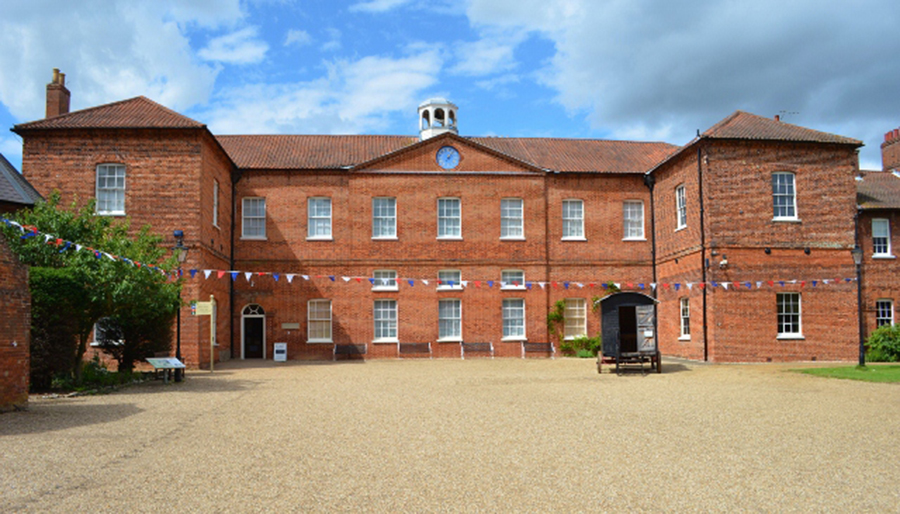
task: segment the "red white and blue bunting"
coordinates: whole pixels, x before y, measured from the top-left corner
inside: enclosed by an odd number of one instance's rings
[[[418,285],[427,287],[468,288],[482,289],[507,288],[530,290],[559,289],[568,290],[573,289],[608,290],[610,283],[620,290],[633,291],[688,291],[708,289],[726,291],[734,291],[760,289],[798,288],[829,286],[855,282],[857,278],[826,278],[810,280],[722,281],[661,283],[653,282],[624,282],[611,279],[589,282],[565,280],[512,282],[492,279],[452,281],[417,278],[401,278],[391,279],[355,276],[317,275],[294,273],[207,269],[189,269],[188,273],[191,279],[218,280],[227,276],[235,283],[242,275],[246,282],[261,278],[270,278],[276,283],[292,284],[297,277],[304,282],[326,281],[330,283],[363,284],[370,286],[398,287],[402,285],[412,288]],[[106,258],[164,274],[171,278],[181,276],[182,270],[167,271],[155,265],[139,262],[66,240],[39,231],[36,227],[24,225],[1,217],[0,222],[16,227],[22,231],[21,239],[43,238],[45,243],[59,248],[59,253],[89,251],[98,259]]]

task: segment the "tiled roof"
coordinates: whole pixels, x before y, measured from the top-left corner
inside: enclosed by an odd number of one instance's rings
[[[830,143],[863,146],[862,142],[858,140],[802,127],[741,111],[736,111],[703,133],[703,137],[715,139],[743,139]]]
[[[30,206],[36,202],[42,200],[42,197],[6,159],[1,153],[0,155],[0,201]]]
[[[215,137],[227,153],[239,168],[250,169],[338,169],[350,167],[376,158],[387,153],[393,152],[418,142],[418,138],[409,136],[310,135],[221,135]]]
[[[900,172],[861,171],[862,180],[857,182],[857,203],[864,209],[900,209]]]
[[[238,167],[246,169],[337,169],[351,167],[420,142],[416,136],[374,136],[366,135],[344,136],[290,135],[230,135],[215,137]],[[572,139],[471,137],[465,139],[539,168],[569,172],[642,173],[678,148],[665,143],[653,143]]]
[[[12,129],[17,132],[31,130],[55,129],[98,128],[204,128],[205,125],[171,110],[143,96],[77,111],[53,117],[17,125]]]

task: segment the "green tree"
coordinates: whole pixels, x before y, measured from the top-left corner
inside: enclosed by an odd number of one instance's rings
[[[113,354],[127,369],[131,369],[135,360],[146,356],[145,346],[152,340],[158,352],[169,348],[171,320],[180,304],[180,282],[169,282],[167,276],[145,265],[137,266],[106,255],[125,256],[137,263],[159,263],[168,251],[160,245],[162,238],[151,233],[149,227],[144,227],[133,237],[129,236],[130,226],[128,219],[121,223],[113,223],[109,217],[95,216],[93,202],[79,209],[74,203],[69,210],[59,208],[59,195],[55,191],[48,200],[14,214],[12,218],[26,228],[25,238],[18,227],[2,225],[14,252],[29,266],[73,270],[69,278],[81,282],[80,288],[84,293],[80,302],[82,307],[73,314],[76,318],[69,326],[75,333],[76,344],[70,371],[77,385],[81,383],[82,364],[93,325],[103,317],[110,317],[116,320],[124,335]],[[41,312],[49,313],[54,305],[66,306],[68,290],[44,291],[42,300],[49,308]],[[58,238],[48,240],[42,235],[29,237],[29,226]],[[92,250],[67,248],[65,241],[81,244]],[[160,264],[166,269],[175,263],[171,260]],[[46,327],[44,320],[38,319],[32,323]]]

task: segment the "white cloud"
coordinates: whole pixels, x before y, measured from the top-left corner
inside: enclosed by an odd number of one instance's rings
[[[890,2],[865,1],[848,14],[844,2],[818,0],[694,3],[653,0],[626,2],[619,0],[471,0],[466,10],[471,23],[482,31],[525,30],[551,42],[554,52],[539,74],[539,82],[556,90],[556,101],[574,115],[585,114],[596,129],[612,131],[616,135],[668,135],[681,144],[738,108],[770,116],[782,110],[800,111],[797,123],[820,129],[831,127],[842,135],[855,136],[850,119],[865,119],[861,125],[880,123],[886,114],[900,112],[900,98],[889,85],[900,81],[900,60],[894,58],[884,34],[893,33],[900,22],[900,11]],[[893,125],[877,127],[882,133]]]
[[[409,3],[411,0],[368,0],[351,5],[348,10],[352,12],[369,12],[378,13],[385,12]]]
[[[326,28],[325,31],[329,39],[319,48],[323,51],[334,51],[338,50],[342,47],[341,40],[341,36],[342,34],[340,30],[333,28]]]
[[[253,64],[263,60],[268,49],[268,45],[257,38],[258,32],[257,27],[246,27],[231,33],[211,39],[206,47],[198,51],[198,55],[205,60],[221,62],[231,64]]]
[[[0,100],[15,118],[25,121],[44,117],[44,87],[51,77],[51,69],[57,67],[67,74],[67,85],[72,92],[72,110],[139,95],[146,95],[176,110],[182,110],[208,99],[218,72],[217,68],[201,62],[194,56],[184,31],[191,25],[214,27],[236,23],[243,17],[238,0],[215,2],[211,0],[138,2],[133,0],[81,0],[76,8],[61,9],[54,1],[4,2],[4,14],[0,19],[0,91]]]
[[[22,149],[22,141],[18,137],[11,134],[10,136],[0,136],[0,152],[15,168],[21,172]]]
[[[326,75],[313,81],[272,85],[256,84],[223,91],[212,107],[199,116],[217,134],[240,133],[319,133],[323,134],[358,133],[383,130],[391,124],[391,116],[399,114],[409,119],[410,133],[415,129],[415,109],[425,90],[435,84],[442,65],[440,54],[435,50],[426,50],[401,58],[370,56],[355,60],[337,60],[326,63]]]
[[[293,45],[300,46],[304,46],[310,44],[313,40],[307,31],[296,29],[290,29],[287,34],[284,42],[284,46],[289,46]]]
[[[474,42],[464,43],[457,43],[454,47],[454,53],[458,60],[457,64],[450,69],[451,72],[462,75],[481,76],[510,70],[516,67],[514,56],[514,50],[519,38],[499,38],[489,37]]]

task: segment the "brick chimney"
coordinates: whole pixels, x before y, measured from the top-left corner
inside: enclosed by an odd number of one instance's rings
[[[881,146],[882,153],[883,169],[885,171],[896,170],[894,169],[900,170],[900,129],[895,129],[885,134],[884,141]]]
[[[65,74],[59,72],[59,68],[54,68],[52,82],[47,85],[46,100],[46,117],[48,118],[68,113],[69,111],[71,93],[65,86]]]

